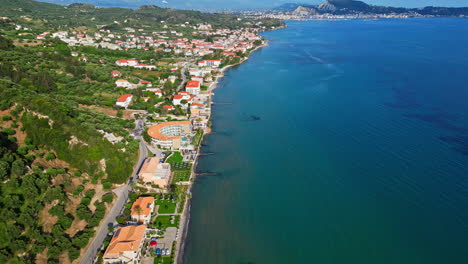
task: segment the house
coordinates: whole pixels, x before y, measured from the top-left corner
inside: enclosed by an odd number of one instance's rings
[[[220,60],[201,60],[203,61],[199,61],[198,64],[199,67],[204,67],[208,66],[213,67],[220,67],[218,66],[222,63],[221,62]]]
[[[190,105],[190,110],[191,116],[195,116],[200,115],[205,113],[205,106],[202,104],[196,103],[194,103]]]
[[[122,76],[121,72],[117,71],[113,70],[115,71],[111,71],[113,72],[111,73],[113,78],[120,77]]]
[[[159,98],[160,98],[164,95],[163,94],[161,90],[158,90],[154,91],[155,95]]]
[[[156,69],[156,66],[154,65],[149,65],[141,63],[137,64],[132,66],[138,69],[143,69],[152,70]]]
[[[117,66],[128,66],[128,61],[124,59],[119,59],[121,60],[117,60],[116,63]]]
[[[196,95],[198,95],[200,92],[200,81],[191,80],[190,82],[189,80],[186,86],[186,91],[191,94]]]
[[[192,75],[191,80],[195,81],[199,81],[201,85],[203,82],[203,77],[201,76],[193,76]]]
[[[188,104],[191,104],[193,101],[193,96],[189,96],[191,95],[187,92],[179,92],[178,94],[174,96],[173,100],[173,104],[176,105],[183,105],[181,106],[185,107],[187,106],[181,103],[183,102],[181,101],[186,100]]]
[[[140,80],[139,83],[141,85],[146,85],[147,87],[151,87],[151,82],[150,81]]]
[[[117,60],[116,63],[117,66],[132,66],[132,67],[137,65],[138,63],[138,61],[134,59],[119,59],[121,60]]]
[[[82,58],[81,56],[79,60],[84,62],[88,62],[88,58],[86,56],[82,56]]]
[[[144,242],[144,238],[146,230],[146,225],[129,225],[131,226],[117,227],[117,228],[103,256],[103,261],[105,264],[122,263],[140,263],[141,255],[141,250]]]
[[[127,108],[131,102],[133,97],[134,96],[130,94],[126,94],[121,96],[117,99],[116,105],[122,107]]]
[[[133,204],[131,208],[131,218],[139,223],[148,224],[150,223],[152,214],[154,209],[154,197],[139,197]]]
[[[117,87],[121,87],[128,88],[132,87],[132,84],[128,81],[123,79],[119,79],[115,82],[116,86]]]
[[[168,110],[168,111],[172,111],[175,110],[174,106],[169,105],[165,105],[163,106],[162,107],[162,108]]]
[[[168,77],[168,81],[171,81],[169,82],[174,83],[176,81],[177,77],[173,75],[172,75]]]
[[[168,187],[171,173],[171,167],[169,163],[161,163],[159,158],[147,158],[144,162],[138,176],[143,182],[158,185],[159,187],[164,189]],[[133,215],[133,210],[132,213]]]

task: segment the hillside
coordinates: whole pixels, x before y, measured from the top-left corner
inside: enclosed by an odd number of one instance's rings
[[[183,10],[178,10],[148,5],[139,8],[135,10],[127,8],[102,8],[87,4],[73,4],[65,6],[34,1],[32,0],[2,0],[0,12],[0,16],[15,18],[25,17],[36,20],[30,23],[36,26],[42,25],[50,28],[77,27],[84,26],[93,27],[111,24],[116,22],[120,24],[129,23],[133,25],[153,27],[156,22],[166,21],[167,23],[180,24],[187,22],[192,24],[209,23],[215,28],[237,28],[243,26],[252,20],[238,20],[236,16],[227,14],[208,14],[197,11]],[[272,25],[277,26],[283,24],[278,20],[264,20],[264,25]]]

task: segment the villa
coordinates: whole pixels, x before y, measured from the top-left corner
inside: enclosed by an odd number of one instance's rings
[[[186,86],[186,91],[191,94],[196,95],[198,95],[200,92],[200,81],[192,80],[190,82],[189,80]]]
[[[143,245],[145,232],[146,232],[146,225],[130,225],[132,226],[119,227],[118,226],[103,256],[103,260],[105,264],[122,263],[140,263],[141,255],[140,253]]]
[[[134,96],[130,94],[126,94],[121,96],[117,99],[116,105],[125,108],[127,108],[131,102],[133,97]]]
[[[131,208],[131,218],[139,223],[145,224],[149,224],[151,220],[151,218],[154,208],[154,197],[139,197],[133,204]]]

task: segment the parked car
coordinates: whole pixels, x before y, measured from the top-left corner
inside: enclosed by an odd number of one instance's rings
[[[169,249],[165,249],[165,255],[170,255],[170,250]]]
[[[159,256],[160,254],[161,256],[161,249],[159,248],[157,248],[155,252],[157,253],[155,254]]]

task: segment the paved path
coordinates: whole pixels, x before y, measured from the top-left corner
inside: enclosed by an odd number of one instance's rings
[[[112,191],[118,196],[113,206],[97,230],[94,238],[87,250],[80,260],[80,264],[89,264],[93,263],[98,251],[101,247],[108,234],[108,225],[115,223],[117,217],[122,214],[123,210],[128,198],[129,193],[132,189],[130,185],[136,178],[136,176],[143,162],[148,155],[146,144],[141,137],[141,133],[143,129],[144,120],[139,120],[137,124],[135,131],[136,137],[140,141],[139,154],[137,165],[134,169],[130,179],[125,185]]]

